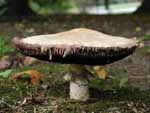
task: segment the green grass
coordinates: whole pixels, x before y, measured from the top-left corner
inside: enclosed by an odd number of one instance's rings
[[[8,53],[12,52],[16,51],[15,50],[12,46],[11,40],[7,40],[9,39],[5,37],[0,35],[0,57],[1,57],[8,54]]]
[[[41,85],[37,86],[33,86],[16,83],[13,83],[9,81],[6,81],[0,82],[0,97],[3,97],[4,101],[10,105],[15,106],[15,107],[18,105],[17,102],[21,101],[22,103],[25,98],[31,97],[35,97],[36,95],[41,93],[44,94],[47,99],[47,104],[46,105],[34,103],[34,101],[33,100],[29,101],[27,99],[27,104],[23,106],[24,112],[21,113],[29,113],[34,111],[34,107],[36,109],[37,113],[48,113],[53,111],[54,110],[52,104],[52,103],[56,103],[58,107],[58,112],[67,113],[79,113],[83,111],[87,113],[93,113],[91,112],[97,113],[101,112],[108,113],[111,111],[119,111],[124,113],[128,113],[132,109],[127,105],[131,102],[135,103],[137,105],[134,107],[138,108],[141,107],[143,103],[147,106],[149,105],[150,96],[148,92],[141,91],[137,90],[132,90],[131,88],[116,90],[115,92],[111,90],[103,91],[105,90],[99,90],[91,88],[90,93],[91,91],[91,101],[85,103],[79,102],[75,102],[69,99],[69,86],[68,82],[64,82],[59,80],[61,78],[58,76],[54,76],[56,77],[49,78],[48,89],[43,89]],[[7,107],[4,108],[10,110],[12,109],[8,107]],[[15,108],[11,110],[15,112]],[[117,108],[118,109],[113,109],[113,108]],[[1,110],[4,109],[3,107]],[[46,111],[48,112],[43,112]]]

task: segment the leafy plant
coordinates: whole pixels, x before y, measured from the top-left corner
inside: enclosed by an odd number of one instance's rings
[[[8,78],[12,72],[14,70],[11,69],[10,69],[0,72],[0,77],[4,78]]]
[[[73,4],[74,0],[27,0],[27,6],[28,8],[33,10],[35,13],[40,14],[44,14],[42,15],[53,13],[62,13],[68,11],[69,11],[69,9],[73,7],[76,4]],[[10,12],[9,10],[13,11],[11,10],[13,9],[9,8],[13,6],[13,3],[9,1],[12,1],[10,0],[0,0],[0,15],[4,15]],[[16,2],[17,5],[22,5],[18,3],[17,2],[17,1],[13,1]]]
[[[90,85],[91,87],[95,87],[95,88],[99,89],[99,88],[103,90],[113,90],[113,91],[124,88],[128,86],[128,77],[111,77],[113,76],[109,77],[109,79],[105,80],[104,80],[97,78],[91,81],[90,80]]]
[[[140,42],[149,41],[150,41],[150,35],[146,35],[144,36],[139,39]]]
[[[0,0],[0,15],[2,15],[6,12],[7,8],[6,6],[5,8],[6,3],[6,0]]]
[[[113,82],[114,87],[116,87],[120,89],[126,87],[128,83],[128,77],[111,77],[111,78]]]
[[[62,13],[69,10],[71,8],[72,8],[73,5],[72,4],[73,1],[71,0],[30,0],[29,4],[30,4],[31,9],[39,14],[43,14],[58,13]]]

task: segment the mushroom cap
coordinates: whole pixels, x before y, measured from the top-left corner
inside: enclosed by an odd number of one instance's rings
[[[126,38],[107,35],[97,31],[83,28],[77,28],[72,30],[64,32],[54,34],[46,35],[33,36],[21,39],[18,38],[14,38],[13,41],[14,44],[19,51],[24,54],[30,56],[43,60],[62,63],[80,64],[91,65],[101,65],[108,64],[121,59],[133,53],[135,50],[137,46],[137,41],[134,39],[128,39]]]

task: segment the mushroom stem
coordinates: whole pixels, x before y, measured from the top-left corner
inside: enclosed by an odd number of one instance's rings
[[[89,89],[87,77],[86,73],[81,69],[86,68],[80,65],[73,65],[73,67],[77,72],[75,74],[73,73],[70,83],[70,98],[74,100],[81,101],[87,101],[89,98]]]

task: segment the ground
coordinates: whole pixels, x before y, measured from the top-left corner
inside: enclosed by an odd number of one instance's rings
[[[7,77],[0,78],[0,113],[58,113],[146,113],[150,112],[150,91],[149,93],[150,85],[150,41],[150,26],[150,16],[144,15],[136,15],[98,16],[94,15],[90,16],[84,15],[54,15],[47,17],[33,17],[20,19],[18,18],[13,19],[9,18],[1,18],[0,29],[0,51],[1,49],[0,59],[6,59],[12,61],[12,65],[6,69],[0,71],[0,75],[4,71],[6,76],[11,70],[11,75],[15,74],[22,71],[31,70],[36,70],[40,72],[44,75],[44,79],[41,84],[36,85],[32,85],[29,83],[19,82],[15,82],[11,80]],[[64,80],[64,76],[70,73],[71,65],[49,63],[43,61],[39,61],[35,63],[27,65],[24,61],[25,57],[17,52],[14,48],[11,42],[12,38],[16,36],[21,38],[27,36],[42,34],[54,33],[71,29],[78,27],[84,27],[94,29],[108,34],[121,36],[125,36],[129,38],[137,37],[137,38],[141,43],[141,48],[138,48],[134,54],[123,60],[103,67],[108,73],[109,78],[105,80],[100,80],[95,77],[96,79],[90,82],[90,86],[91,98],[88,102],[76,102],[69,99],[69,82]]]

